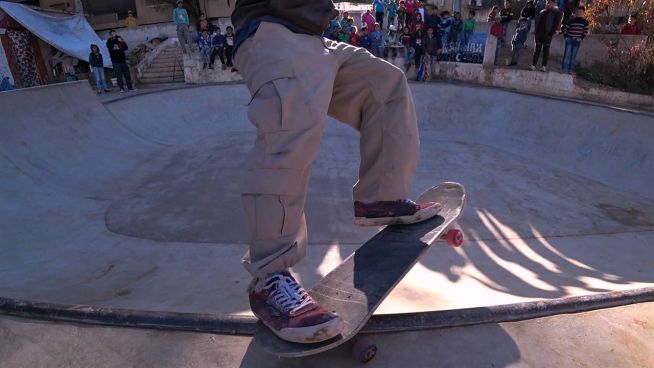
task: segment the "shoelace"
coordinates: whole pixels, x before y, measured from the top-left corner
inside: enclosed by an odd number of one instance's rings
[[[274,302],[274,306],[292,316],[296,314],[300,310],[306,306],[315,302],[308,293],[294,280],[290,277],[282,275],[276,275],[267,280],[263,289],[274,289],[270,296]]]

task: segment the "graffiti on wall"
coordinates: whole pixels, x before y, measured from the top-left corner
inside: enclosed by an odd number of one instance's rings
[[[6,57],[5,50],[0,43],[0,91],[8,90],[13,89],[14,82],[13,77],[10,70],[7,55]]]

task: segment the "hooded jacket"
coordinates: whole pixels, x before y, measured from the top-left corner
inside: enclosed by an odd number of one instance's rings
[[[317,35],[321,35],[328,26],[331,19],[333,19],[338,13],[334,6],[332,0],[237,0],[231,18],[236,30],[238,31],[245,27],[251,22],[266,16],[270,16],[282,19],[310,34]]]

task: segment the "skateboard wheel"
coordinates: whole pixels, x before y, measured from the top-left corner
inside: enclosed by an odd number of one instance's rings
[[[448,231],[446,238],[447,242],[451,245],[456,247],[460,247],[462,245],[463,241],[463,232],[457,229],[453,229]]]
[[[370,339],[363,337],[357,337],[354,342],[352,349],[352,355],[358,362],[363,363],[367,363],[371,361],[375,356],[377,352],[377,347]]]

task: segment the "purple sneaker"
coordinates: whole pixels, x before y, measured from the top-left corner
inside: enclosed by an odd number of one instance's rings
[[[360,226],[379,226],[399,224],[410,224],[420,222],[431,218],[438,214],[442,207],[440,203],[433,202],[417,203],[407,199],[393,201],[379,201],[368,204],[357,201],[354,203],[355,217],[355,223]]]
[[[298,284],[288,270],[283,272],[273,274],[263,279],[254,279],[249,288],[249,300],[252,311],[261,321],[283,340],[299,343],[316,343],[330,339],[338,335],[342,332],[344,325],[340,317],[328,311],[314,301],[302,286]]]

